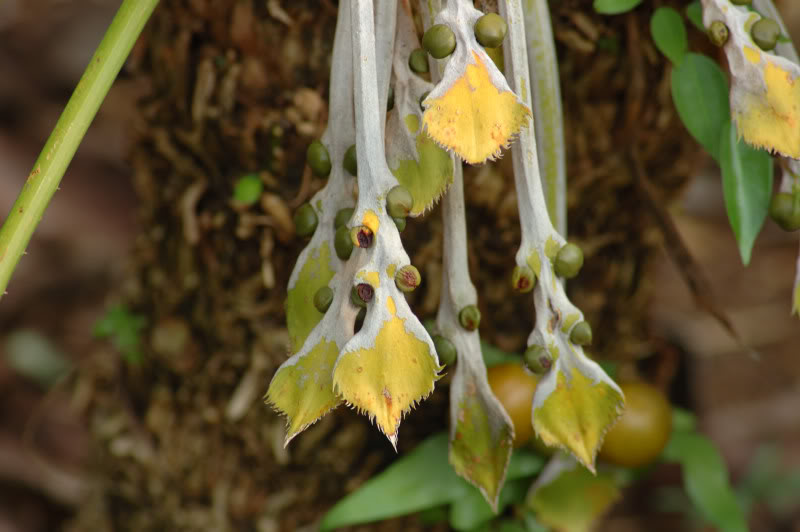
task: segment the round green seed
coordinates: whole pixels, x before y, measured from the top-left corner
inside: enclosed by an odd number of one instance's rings
[[[479,326],[481,318],[481,314],[476,305],[467,305],[460,310],[459,315],[459,321],[462,327],[469,331],[475,331]]]
[[[315,293],[313,301],[315,308],[321,313],[325,313],[328,309],[332,302],[334,294],[333,290],[327,286],[323,286]]]
[[[313,208],[308,202],[299,207],[295,213],[293,220],[294,221],[296,234],[301,237],[307,237],[313,235],[318,223],[318,218],[316,213]]]
[[[786,231],[795,231],[800,229],[800,198],[796,201],[792,194],[786,193],[778,193],[772,198],[769,211],[770,216],[780,227]]]
[[[729,30],[723,21],[713,21],[708,30],[709,39],[715,46],[722,47],[726,43],[729,37]]]
[[[388,192],[386,202],[387,210],[390,216],[395,217],[407,217],[413,206],[413,198],[408,189],[401,185],[397,185]]]
[[[554,268],[557,275],[569,279],[575,277],[579,272],[583,264],[583,253],[580,247],[572,243],[568,243],[559,250],[554,263]]]
[[[774,49],[781,33],[780,27],[775,20],[767,18],[761,18],[752,25],[751,32],[751,36],[754,42],[764,51],[769,51]]]
[[[343,160],[343,168],[351,174],[351,175],[356,176],[357,174],[357,155],[356,148],[355,144],[349,147],[346,151]]]
[[[334,245],[337,256],[342,260],[345,261],[349,259],[352,253],[354,247],[352,241],[349,228],[345,225],[342,225],[336,230],[334,240]]]
[[[399,232],[403,232],[406,227],[407,223],[407,218],[405,217],[391,217],[394,222]]]
[[[430,27],[423,36],[422,43],[423,48],[432,56],[437,59],[442,59],[448,56],[455,50],[456,44],[456,38],[453,32],[447,25],[441,24],[437,24]]]
[[[534,289],[536,282],[536,278],[534,272],[527,266],[519,267],[521,266],[515,266],[512,275],[512,289],[520,293],[527,293]]]
[[[330,173],[332,165],[329,153],[326,147],[319,141],[315,139],[308,147],[306,154],[306,160],[313,173],[319,177],[327,177]]]
[[[549,351],[543,347],[538,345],[531,345],[526,350],[523,357],[526,365],[532,372],[538,375],[541,375],[549,371],[553,363],[553,358]]]
[[[433,335],[432,338],[438,359],[440,364],[445,365],[452,365],[457,360],[457,350],[454,344],[448,339],[440,335]]]
[[[575,325],[570,333],[570,341],[574,344],[584,346],[592,344],[592,330],[590,324],[584,320]]]
[[[404,292],[410,292],[416,289],[421,283],[421,275],[417,268],[412,265],[406,265],[398,270],[395,275],[395,283],[398,289]]]
[[[424,73],[428,73],[429,71],[428,59],[426,51],[421,48],[417,48],[410,53],[408,61],[409,68],[414,72],[419,74]]]
[[[483,46],[489,48],[495,48],[501,45],[507,33],[507,25],[505,20],[497,14],[493,13],[489,13],[480,17],[477,21],[474,27],[475,36],[478,42]]]
[[[352,216],[355,208],[343,208],[336,213],[334,220],[334,228],[338,229],[342,226],[347,224]]]

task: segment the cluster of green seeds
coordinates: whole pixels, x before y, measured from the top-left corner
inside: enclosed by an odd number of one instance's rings
[[[454,32],[445,24],[437,24],[430,27],[424,34],[422,40],[422,48],[415,49],[410,54],[408,60],[409,68],[415,73],[424,74],[429,72],[429,67],[427,54],[436,59],[444,59],[453,53],[457,44]],[[474,31],[476,39],[481,45],[487,48],[497,48],[502,44],[507,32],[507,25],[504,19],[495,13],[490,13],[482,16],[475,22]]]
[[[337,257],[344,262],[350,258],[355,245],[366,248],[371,246],[373,238],[372,231],[363,226],[349,228],[348,223],[354,214],[354,207],[339,209],[334,218],[334,247]],[[405,187],[397,185],[389,191],[386,198],[386,212],[391,216],[399,231],[403,231],[406,225],[406,219],[413,206],[413,197]],[[329,152],[322,142],[315,140],[308,146],[306,160],[314,175],[327,178],[333,168]],[[315,210],[308,202],[298,208],[294,216],[295,231],[298,236],[311,237],[318,226],[318,218]],[[374,293],[373,287],[366,283],[361,283],[352,288],[350,300],[353,305],[361,309],[356,319],[356,330],[364,319],[367,305],[372,300]],[[395,283],[399,290],[406,292],[413,291],[421,282],[421,276],[417,268],[412,265],[406,265],[396,272]],[[313,304],[320,313],[325,313],[333,302],[334,292],[330,286],[323,286],[314,294]],[[351,145],[346,151],[342,161],[342,167],[353,176],[357,176],[357,154],[355,145]]]
[[[774,49],[781,35],[780,27],[776,21],[770,18],[762,17],[751,26],[750,33],[751,37],[754,43],[760,48],[765,51],[770,51]],[[717,46],[721,47],[728,41],[729,35],[729,28],[721,21],[713,21],[708,29],[708,36],[711,42]],[[752,0],[730,0],[733,5],[748,6],[752,4]]]

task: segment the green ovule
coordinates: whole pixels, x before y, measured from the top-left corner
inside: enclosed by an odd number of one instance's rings
[[[775,20],[767,18],[762,18],[754,23],[751,29],[751,36],[754,42],[764,51],[770,51],[774,49],[780,36],[781,32],[780,28]]]
[[[330,173],[332,165],[329,153],[327,149],[322,142],[315,140],[309,146],[307,150],[306,157],[307,163],[312,170],[313,173],[319,177],[327,177]]]
[[[506,35],[507,31],[507,25],[504,19],[497,14],[493,13],[489,13],[480,17],[476,23],[474,29],[476,40],[483,46],[489,48],[496,48],[500,46]]]
[[[313,303],[315,295],[320,288],[328,285],[335,272],[329,267],[330,253],[328,243],[324,242],[319,248],[310,252],[293,286],[288,290],[286,307],[287,319],[287,326],[289,333],[292,353],[296,353],[300,350],[307,337],[323,316],[315,307]]]
[[[715,46],[722,47],[726,43],[729,37],[729,30],[723,21],[713,21],[708,30],[709,39]]]
[[[583,346],[590,345],[592,342],[592,330],[590,324],[584,320],[575,325],[570,333],[570,340],[573,344]]]
[[[449,366],[455,363],[457,359],[457,350],[454,344],[448,339],[441,335],[433,335],[432,338],[438,359],[440,364]]]
[[[445,24],[437,24],[430,27],[423,36],[422,43],[423,48],[429,52],[435,59],[443,59],[451,54],[455,50],[456,44],[456,40],[455,35],[451,29]]]
[[[423,49],[419,48],[412,51],[409,56],[408,65],[411,70],[416,73],[427,73],[429,69],[427,53]]]
[[[343,160],[343,168],[349,173],[353,176],[357,176],[357,152],[356,145],[352,144],[346,151]]]

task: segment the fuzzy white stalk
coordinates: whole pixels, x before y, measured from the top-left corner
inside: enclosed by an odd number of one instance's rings
[[[379,105],[379,109],[387,109],[388,91],[392,70],[392,61],[395,38],[395,31],[397,18],[397,0],[380,0],[375,3],[375,16],[374,27],[380,30],[375,32],[376,48],[376,58],[377,64],[376,68]],[[382,132],[385,131],[385,120],[381,121]]]
[[[531,128],[523,128],[512,148],[513,165],[520,217],[522,242],[516,256],[517,266],[532,268],[538,279],[533,295],[536,312],[535,326],[528,339],[528,345],[541,345],[552,353],[555,360],[552,369],[539,380],[532,408],[532,421],[537,433],[540,427],[535,413],[555,391],[561,375],[568,384],[577,372],[597,384],[602,383],[619,395],[619,401],[610,402],[609,411],[601,411],[604,426],[599,437],[600,442],[610,423],[618,416],[623,397],[620,388],[604,372],[600,366],[586,356],[581,346],[573,344],[569,338],[572,327],[584,319],[582,313],[568,298],[554,271],[551,260],[566,241],[555,229],[549,217],[540,175],[535,136]],[[506,76],[511,87],[526,104],[531,101],[529,65],[527,55],[524,20],[520,0],[504,0],[499,3],[500,13],[508,23],[508,35],[504,47]],[[596,452],[597,448],[584,451],[582,461],[586,467],[593,469],[593,456],[588,456],[587,452]],[[585,412],[574,414],[580,417],[591,415]],[[559,444],[567,446],[563,439]]]
[[[512,421],[489,387],[486,367],[483,360],[478,329],[469,331],[460,325],[459,311],[467,305],[477,305],[477,291],[470,277],[462,163],[451,154],[454,164],[453,182],[441,202],[443,222],[443,262],[441,291],[436,323],[439,333],[453,343],[457,352],[457,361],[450,389],[450,437],[449,460],[456,472],[477,487],[496,512],[498,507],[500,490],[504,483],[511,455],[514,430]],[[444,62],[429,58],[432,83],[441,81]],[[423,23],[426,30],[432,25],[441,6],[439,1],[426,3],[432,11],[428,16],[423,15]],[[489,449],[489,455],[481,455],[482,449]]]
[[[326,243],[331,251],[334,247],[334,218],[340,209],[353,206],[353,200],[350,192],[353,186],[354,178],[342,168],[341,162],[347,149],[355,141],[354,108],[352,95],[354,82],[350,8],[349,2],[343,2],[339,9],[335,34],[329,91],[330,95],[328,125],[320,140],[327,148],[333,166],[326,185],[313,196],[310,202],[318,217],[318,227],[309,243],[300,254],[290,277],[288,285],[289,291],[295,286],[305,263]],[[332,253],[328,264],[333,271],[339,271],[342,262]]]
[[[538,153],[538,159],[545,196],[551,220],[557,231],[563,236],[567,235],[566,185],[566,162],[563,123],[563,115],[557,58],[551,24],[550,14],[547,0],[526,0],[523,10],[527,42],[527,51],[529,68],[534,84],[532,88],[534,122]]]
[[[394,283],[394,271],[411,263],[402,245],[398,231],[385,206],[387,193],[397,182],[386,163],[382,131],[385,118],[385,102],[382,107],[378,93],[375,31],[372,0],[351,0],[351,16],[353,47],[355,120],[359,194],[352,220],[358,226],[369,229],[371,237],[364,241],[356,239],[351,261],[356,260],[360,267],[351,280],[351,286],[367,283],[374,291],[362,328],[343,348],[334,366],[334,384],[336,392],[346,401],[374,419],[395,448],[400,417],[433,390],[436,372],[408,374],[405,381],[398,382],[392,374],[392,356],[411,357],[414,353],[405,353],[398,347],[398,353],[389,353],[377,341],[382,333],[390,334],[395,343],[411,337],[414,345],[424,344],[425,353],[415,354],[431,358],[424,367],[439,368],[432,341],[422,325],[410,310],[403,294]],[[348,368],[367,351],[371,360],[363,363],[369,367],[359,376],[348,375]],[[387,405],[361,401],[376,392],[375,387]],[[387,327],[398,320],[403,324],[402,333],[394,328],[387,332]],[[374,368],[375,361],[384,361],[387,365],[382,368]],[[423,361],[417,360],[417,371],[423,371]],[[396,417],[393,411],[401,407],[402,411]]]

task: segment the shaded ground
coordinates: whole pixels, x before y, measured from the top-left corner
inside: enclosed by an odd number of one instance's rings
[[[70,516],[69,530],[311,530],[322,512],[394,458],[390,445],[365,419],[341,407],[283,449],[283,421],[260,402],[271,375],[287,354],[283,309],[286,282],[303,243],[293,236],[290,212],[324,184],[303,169],[305,146],[323,131],[327,114],[327,73],[336,9],[334,2],[164,1],[134,52],[127,69],[55,200],[0,310],[4,353],[10,333],[33,328],[70,357],[77,368],[46,395],[0,360],[0,530],[49,530]],[[648,38],[649,7],[623,17],[595,17],[588,1],[561,1],[554,11],[567,124],[570,234],[586,250],[586,266],[569,291],[595,328],[597,356],[622,361],[649,359],[639,365],[682,404],[696,408],[738,470],[746,464],[759,441],[778,438],[798,464],[800,427],[791,407],[797,402],[798,371],[789,334],[797,335],[796,322],[779,318],[774,301],[787,307],[796,242],[769,230],[744,281],[729,231],[718,217],[719,187],[693,189],[679,228],[714,280],[716,292],[742,332],[765,356],[760,366],[736,355],[714,322],[695,310],[661,249],[662,237],[632,177],[625,153],[636,150],[662,205],[677,200],[689,177],[708,164],[675,115],[669,96],[669,67]],[[520,237],[509,157],[497,164],[468,170],[466,177],[471,270],[481,297],[481,337],[511,352],[523,348],[533,316],[529,298],[511,294],[507,283]],[[0,86],[3,152],[29,153],[30,162],[59,109],[51,93],[29,94]],[[419,266],[425,282],[410,301],[422,318],[433,316],[438,301],[441,224],[436,209],[422,221],[411,222],[403,237],[413,263]],[[144,363],[131,366],[108,343],[92,341],[88,334],[105,305],[119,301],[148,320],[142,335]],[[401,453],[446,424],[447,381],[403,423],[398,446]],[[607,521],[607,530],[675,529],[675,522],[652,518],[652,507],[633,495]],[[258,172],[266,189],[258,205],[244,210],[230,202],[234,180],[246,173]],[[42,29],[24,46],[0,47],[1,70],[21,69],[29,50],[58,40]],[[34,10],[53,7],[45,0],[17,5],[18,26],[0,29],[17,37],[39,22]],[[26,475],[5,464],[40,455],[59,467]],[[74,82],[75,70],[49,80],[48,90],[63,97]],[[371,530],[414,530],[422,526],[413,518],[364,527]],[[115,130],[137,139],[124,167]],[[656,475],[654,483],[676,484],[677,472],[668,468]],[[17,185],[3,180],[0,199],[10,205]],[[26,158],[3,172],[24,177],[30,164]],[[31,69],[26,83],[36,86],[49,78]],[[25,116],[52,116],[43,127],[33,127]],[[769,514],[758,521],[763,530],[773,529]],[[763,314],[738,313],[758,303]],[[711,52],[697,31],[694,45]],[[70,26],[54,16],[51,29]]]

